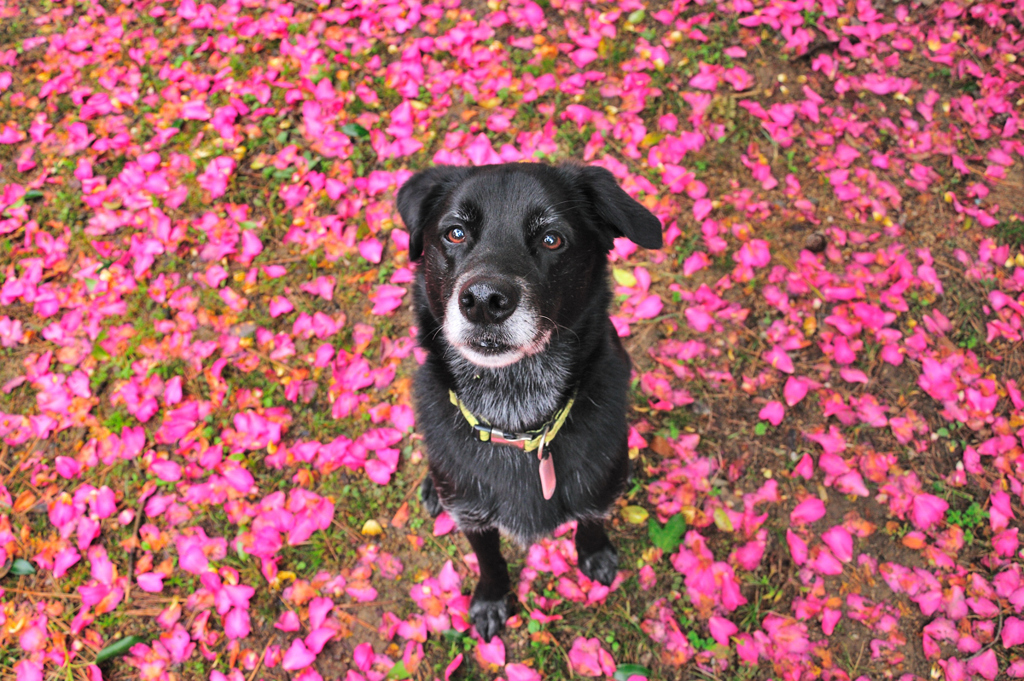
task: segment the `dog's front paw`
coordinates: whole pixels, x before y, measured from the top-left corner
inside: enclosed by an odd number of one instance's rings
[[[610,586],[616,577],[619,560],[615,549],[610,544],[587,556],[581,556],[579,566],[581,571],[589,578],[606,586]]]
[[[420,494],[423,505],[431,517],[437,517],[443,509],[432,480],[429,473],[423,481],[420,488]]]
[[[510,594],[506,593],[503,597],[494,600],[482,598],[474,594],[469,610],[470,619],[480,636],[489,643],[496,634],[501,630],[512,613],[509,601]]]

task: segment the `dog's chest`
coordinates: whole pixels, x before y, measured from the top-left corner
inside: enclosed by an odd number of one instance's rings
[[[568,520],[602,516],[621,491],[629,469],[624,401],[630,369],[614,355],[602,364],[603,372],[587,386],[581,385],[558,433],[547,445],[555,472],[555,489],[552,498],[545,500],[538,451],[527,452],[514,446],[480,440],[450,395],[452,387],[476,417],[484,417],[503,430],[529,430],[546,422],[562,407],[565,391],[550,379],[551,373],[530,368],[531,389],[515,391],[516,386],[468,376],[475,383],[468,390],[443,380],[454,375],[433,359],[421,368],[417,381],[417,421],[424,437],[432,477],[440,501],[463,529],[498,527],[523,544],[547,534]]]
[[[557,483],[552,498],[544,499],[537,452],[526,452],[514,447],[484,443],[464,453],[471,456],[461,458],[460,470],[448,480],[449,485],[438,483],[443,502],[462,530],[497,526],[506,534],[525,544],[552,531],[569,520],[601,515],[604,510],[601,501],[591,493],[606,488],[606,481],[574,465],[575,456],[569,456],[564,447],[560,449],[557,441],[551,444],[551,461],[557,476]]]

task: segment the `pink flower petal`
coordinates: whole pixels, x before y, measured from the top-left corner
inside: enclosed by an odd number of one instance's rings
[[[513,663],[505,666],[504,671],[509,681],[541,681],[542,678],[539,673],[523,664]]]
[[[841,377],[846,381],[850,383],[858,383],[867,384],[869,383],[869,379],[865,373],[859,369],[847,368],[842,368],[839,372]]]
[[[949,507],[948,503],[942,499],[933,495],[925,493],[918,493],[913,496],[911,518],[915,526],[922,530],[926,530],[943,519]]]
[[[822,629],[826,636],[831,636],[834,631],[835,627],[842,616],[842,611],[833,609],[827,607],[823,609],[822,618]]]
[[[476,656],[479,662],[485,667],[492,664],[500,667],[505,665],[506,653],[504,644],[501,638],[496,636],[489,643],[482,640],[478,641],[476,649]]]
[[[809,389],[809,385],[806,380],[795,376],[790,376],[787,380],[783,390],[783,393],[786,404],[791,407],[800,402],[806,395]]]
[[[771,401],[760,410],[759,415],[760,419],[769,421],[774,426],[778,426],[783,421],[785,414],[785,408],[779,401]]]
[[[455,527],[454,520],[444,511],[435,518],[433,533],[434,536],[442,536],[451,532]]]
[[[447,666],[444,673],[444,680],[449,681],[452,675],[460,666],[464,658],[462,653],[459,653]]]
[[[272,318],[276,318],[280,316],[288,313],[294,310],[294,307],[290,301],[283,296],[275,296],[271,298],[268,309],[269,313]]]
[[[287,671],[295,671],[303,669],[312,664],[316,660],[316,655],[308,650],[301,639],[295,639],[288,650],[285,654],[282,661],[282,668]]]
[[[291,610],[286,610],[282,612],[274,626],[281,631],[290,632],[299,630],[301,626],[297,613]]]
[[[721,617],[716,616],[712,616],[708,622],[710,632],[715,641],[721,645],[726,646],[730,645],[730,637],[734,634],[738,632],[738,627],[731,621]]]
[[[601,646],[599,639],[595,638],[588,639],[577,636],[568,655],[569,661],[573,671],[581,676],[596,677],[613,674],[615,670],[614,664],[607,652]]]
[[[794,473],[802,477],[806,480],[810,480],[814,474],[814,464],[813,460],[809,454],[805,453],[798,464],[794,469]]]
[[[851,534],[841,525],[837,525],[822,533],[822,540],[832,551],[836,558],[845,563],[850,562],[853,556],[853,539]]]
[[[139,575],[136,579],[137,584],[142,591],[149,593],[158,593],[162,591],[163,587],[163,574],[150,572]]]
[[[634,317],[638,319],[651,319],[660,314],[663,308],[663,304],[660,298],[657,294],[651,294],[643,299],[634,309]]]
[[[794,366],[792,361],[788,354],[780,346],[776,345],[770,350],[765,353],[763,357],[771,366],[785,373],[790,374],[794,373]]]
[[[1016,617],[1009,617],[1004,620],[1002,631],[1002,643],[1005,648],[1009,648],[1019,645],[1024,644],[1024,622]]]
[[[570,58],[578,69],[582,69],[589,64],[597,59],[599,56],[595,50],[587,48],[580,48],[571,53],[570,54]]]
[[[812,523],[824,517],[826,513],[826,509],[824,504],[818,497],[809,497],[797,505],[790,514],[791,522],[795,525],[803,525]]]
[[[41,665],[33,661],[27,660],[23,660],[14,665],[16,676],[16,681],[43,681],[43,669]]]
[[[375,238],[371,237],[358,243],[357,248],[361,256],[371,263],[376,264],[381,262],[383,250],[383,245]]]
[[[1013,528],[1001,532],[995,535],[992,540],[992,545],[998,555],[1006,557],[1014,556],[1019,548],[1018,528]]]
[[[977,674],[988,681],[992,681],[998,676],[999,670],[999,664],[994,650],[990,648],[976,657],[970,658],[967,663],[967,674]]]
[[[250,634],[250,617],[248,612],[240,608],[233,608],[224,619],[224,632],[228,639],[237,639],[244,638]]]

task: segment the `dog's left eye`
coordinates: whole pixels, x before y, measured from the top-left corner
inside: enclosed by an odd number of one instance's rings
[[[460,244],[466,241],[466,234],[463,228],[457,226],[451,228],[446,232],[445,236],[448,241],[455,244]]]
[[[542,240],[544,247],[550,250],[555,250],[561,247],[563,240],[559,235],[550,232],[545,234]]]

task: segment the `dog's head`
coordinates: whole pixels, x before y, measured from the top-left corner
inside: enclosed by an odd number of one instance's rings
[[[468,168],[440,166],[417,173],[400,188],[397,205],[410,234],[410,258],[422,261],[428,305],[449,343],[473,364],[493,368],[505,367],[544,349],[557,328],[571,328],[604,284],[606,257],[615,237],[624,236],[644,248],[659,248],[663,242],[660,221],[619,187],[611,173],[602,168],[572,165],[508,164]]]

